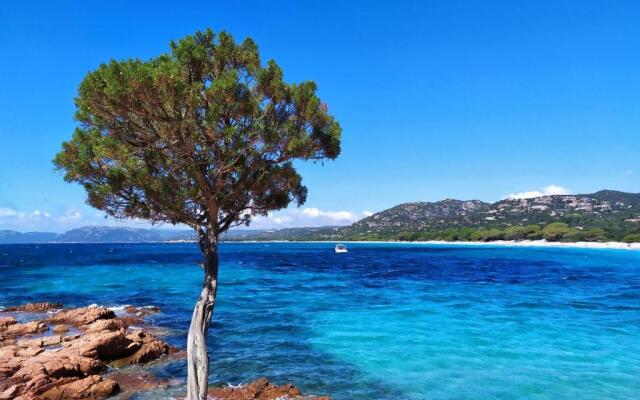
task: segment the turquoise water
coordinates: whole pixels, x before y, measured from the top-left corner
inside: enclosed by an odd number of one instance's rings
[[[221,284],[209,342],[213,384],[242,383],[263,375],[278,383],[293,382],[305,392],[331,395],[336,399],[634,399],[640,392],[640,252],[609,250],[473,247],[389,244],[352,244],[347,254],[334,254],[332,244],[223,244],[221,251]],[[0,306],[31,301],[56,300],[73,307],[96,303],[114,307],[126,304],[159,306],[162,310],[151,322],[164,328],[169,342],[184,348],[191,308],[199,292],[201,277],[196,246],[189,244],[57,245],[0,245]],[[184,361],[152,365],[153,370],[159,377],[185,379]],[[164,392],[141,394],[137,398],[164,398],[180,394],[180,382]]]

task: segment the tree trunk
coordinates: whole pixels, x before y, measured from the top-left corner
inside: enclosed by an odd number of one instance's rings
[[[218,274],[218,250],[217,235],[209,230],[205,233],[199,230],[200,245],[204,258],[204,281],[200,296],[194,308],[187,341],[187,358],[188,368],[187,391],[187,400],[207,400],[209,365],[209,359],[206,346],[206,338],[214,307],[216,298]]]

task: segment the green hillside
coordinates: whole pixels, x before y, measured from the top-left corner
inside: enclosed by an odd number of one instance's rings
[[[442,240],[475,241],[541,239],[553,241],[640,241],[640,194],[604,190],[591,194],[545,196],[527,199],[506,199],[493,203],[487,203],[477,200],[464,201],[448,199],[436,202],[421,202],[405,203],[377,213],[346,227],[304,228],[245,234],[241,240]]]

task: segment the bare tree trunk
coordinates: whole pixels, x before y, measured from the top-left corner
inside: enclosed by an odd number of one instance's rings
[[[211,230],[203,231],[199,229],[200,245],[204,258],[204,281],[200,296],[194,308],[187,341],[187,358],[188,368],[187,391],[187,400],[207,400],[209,366],[209,359],[206,346],[206,337],[215,304],[217,288],[218,272],[218,251],[217,234]]]

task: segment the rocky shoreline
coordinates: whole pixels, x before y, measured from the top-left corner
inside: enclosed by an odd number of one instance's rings
[[[112,310],[100,306],[66,309],[59,303],[31,303],[0,310],[0,400],[32,400],[105,399],[119,394],[122,400],[137,392],[156,389],[167,384],[143,371],[131,372],[119,371],[121,367],[129,365],[142,365],[161,358],[184,357],[184,353],[149,333],[154,327],[136,328],[144,325],[144,318],[160,310],[152,307],[139,308],[127,306],[119,316]],[[267,379],[262,378],[248,384],[235,387],[211,388],[209,392],[210,399],[248,400],[301,399],[329,400],[330,397],[305,396],[292,384],[280,386],[271,384]]]

